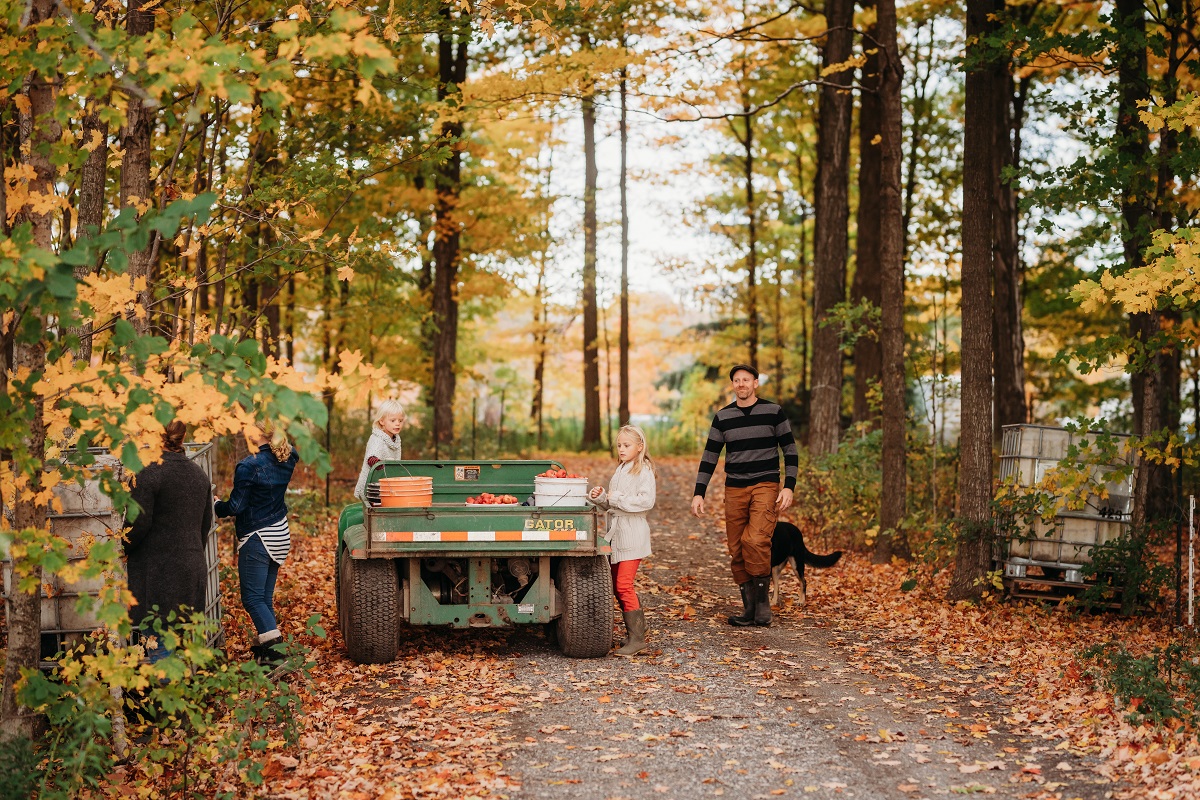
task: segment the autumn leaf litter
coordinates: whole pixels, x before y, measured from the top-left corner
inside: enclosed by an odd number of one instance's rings
[[[1200,793],[1200,749],[1194,737],[1131,724],[1087,675],[1076,654],[1090,643],[1118,638],[1135,651],[1164,641],[1169,632],[1153,621],[1067,614],[1022,604],[951,605],[937,582],[906,594],[897,589],[905,575],[902,565],[874,566],[852,553],[833,569],[809,572],[809,605],[797,606],[795,578],[785,581],[785,602],[773,628],[741,631],[723,624],[735,597],[717,517],[699,523],[686,516],[693,466],[689,459],[661,459],[653,556],[639,573],[638,590],[647,609],[653,647],[646,658],[577,661],[563,658],[538,630],[453,632],[416,629],[408,632],[395,663],[360,667],[346,659],[335,622],[333,560],[336,514],[299,524],[292,557],[282,571],[276,604],[286,632],[312,646],[312,681],[297,681],[306,715],[298,747],[268,747],[265,796],[281,798],[410,798],[791,796],[822,797],[912,797],[983,793],[1025,798],[1184,798]],[[229,624],[231,657],[245,657],[249,624],[235,599]],[[567,467],[606,481],[612,461],[574,457]],[[321,614],[328,638],[306,637],[300,629],[310,614]]]

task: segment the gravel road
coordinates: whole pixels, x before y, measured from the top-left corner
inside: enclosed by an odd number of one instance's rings
[[[988,692],[988,677],[979,669],[948,675],[939,663],[917,657],[896,665],[909,675],[928,676],[929,689],[921,693],[877,677],[863,666],[873,659],[903,659],[903,644],[871,630],[861,630],[821,612],[822,582],[836,580],[836,569],[809,574],[809,605],[799,608],[790,597],[770,629],[736,629],[724,623],[736,600],[719,517],[696,521],[688,515],[692,469],[681,462],[660,465],[653,557],[642,566],[638,587],[652,633],[649,654],[633,659],[572,660],[562,657],[537,631],[511,633],[503,658],[530,693],[504,735],[504,770],[522,784],[512,796],[526,798],[684,798],[713,797],[914,798],[981,793],[1007,797],[1103,798],[1108,788],[1082,758],[1012,734],[1003,721],[1004,704]],[[785,585],[793,597],[799,586],[793,576]],[[720,510],[719,491],[710,506]]]

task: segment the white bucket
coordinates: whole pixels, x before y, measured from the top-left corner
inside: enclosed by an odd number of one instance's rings
[[[535,477],[535,506],[558,506],[581,507],[587,505],[588,478],[557,478]]]

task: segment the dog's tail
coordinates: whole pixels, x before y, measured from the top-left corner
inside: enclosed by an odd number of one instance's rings
[[[803,551],[803,559],[805,564],[817,568],[826,568],[834,566],[840,559],[842,555],[842,551],[838,551],[825,555],[815,554],[810,551],[802,543]]]

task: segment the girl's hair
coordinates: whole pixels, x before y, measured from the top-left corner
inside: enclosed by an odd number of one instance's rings
[[[167,424],[164,430],[163,437],[163,446],[164,450],[172,452],[184,452],[183,442],[186,436],[186,425],[177,419]]]
[[[292,451],[292,446],[285,435],[281,435],[277,442],[275,438],[275,427],[272,423],[264,421],[256,421],[254,426],[266,440],[270,446],[273,453],[279,462],[285,462],[290,458]]]
[[[378,425],[385,417],[394,416],[398,416],[402,422],[406,421],[406,413],[402,404],[397,400],[392,397],[381,402],[375,412],[373,419],[373,424]]]
[[[645,434],[640,427],[633,425],[623,425],[618,432],[617,438],[624,434],[631,436],[641,444],[641,450],[639,454],[632,462],[630,468],[630,474],[638,474],[644,466],[652,472],[654,468],[648,447],[648,442]]]

